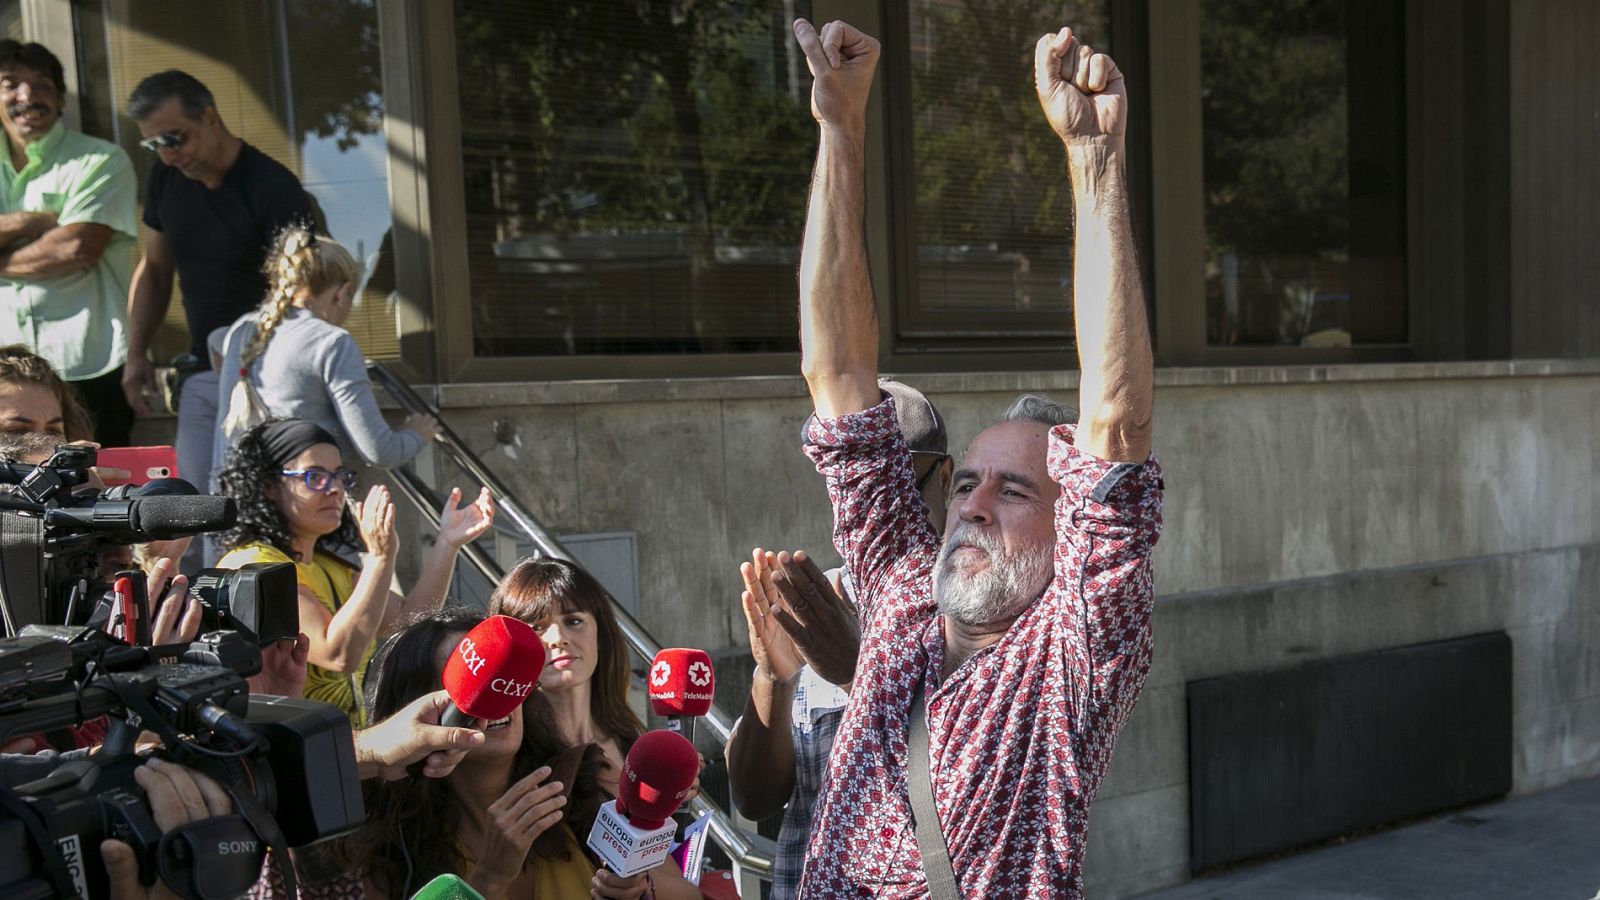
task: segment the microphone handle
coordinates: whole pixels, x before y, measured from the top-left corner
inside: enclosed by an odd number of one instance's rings
[[[695,723],[698,717],[676,715],[667,717],[667,730],[680,734],[693,745],[695,737]]]
[[[451,703],[440,718],[440,725],[447,727],[464,727],[480,729],[483,721],[469,715]]]

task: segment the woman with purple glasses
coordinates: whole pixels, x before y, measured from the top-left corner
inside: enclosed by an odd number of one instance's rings
[[[373,486],[362,503],[346,503],[357,484],[356,473],[344,467],[335,437],[316,423],[290,418],[252,427],[233,445],[220,476],[222,492],[236,500],[239,513],[236,526],[221,536],[226,553],[217,565],[231,569],[255,562],[294,562],[298,574],[300,627],[309,639],[309,660],[304,697],[331,703],[346,711],[356,728],[366,725],[361,689],[365,670],[380,636],[408,614],[438,608],[446,595],[458,550],[490,529],[495,509],[486,488],[471,505],[458,506],[462,491],[454,489],[441,512],[439,533],[412,590],[403,596],[391,590],[399,547],[393,506],[385,486]],[[339,554],[360,550],[362,561],[358,568]]]

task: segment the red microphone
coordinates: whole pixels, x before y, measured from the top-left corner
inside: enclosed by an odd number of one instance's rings
[[[669,817],[683,802],[698,773],[699,759],[693,745],[681,735],[663,730],[653,730],[642,735],[631,748],[624,763],[617,799],[601,806],[587,842],[606,867],[619,876],[628,877],[661,864],[668,858],[676,828]]]
[[[452,651],[443,671],[443,685],[452,702],[441,718],[441,725],[477,727],[483,722],[492,722],[508,716],[528,698],[536,687],[545,662],[545,650],[536,633],[527,623],[510,616],[496,615],[483,620],[464,636]]]
[[[695,718],[705,715],[710,709],[714,693],[714,674],[709,655],[702,650],[685,648],[666,648],[655,655],[648,679],[648,698],[655,715],[666,717],[668,730],[682,734],[692,742]]]

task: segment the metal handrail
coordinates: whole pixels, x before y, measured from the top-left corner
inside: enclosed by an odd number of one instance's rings
[[[582,565],[559,541],[519,504],[501,480],[488,470],[430,405],[381,361],[367,360],[370,380],[384,388],[410,414],[424,413],[435,417],[440,427],[436,442],[445,448],[453,462],[492,493],[498,515],[505,515],[542,555]],[[697,817],[709,815],[709,836],[746,872],[770,881],[775,854],[775,842],[739,828],[721,809],[699,794],[690,803],[690,812]],[[437,528],[441,497],[409,468],[400,467],[389,471],[398,489]],[[612,608],[629,649],[648,666],[661,648],[628,611],[614,602]],[[462,549],[466,560],[493,586],[505,575],[498,563],[472,543]],[[715,704],[703,718],[722,745],[730,739],[733,723]]]

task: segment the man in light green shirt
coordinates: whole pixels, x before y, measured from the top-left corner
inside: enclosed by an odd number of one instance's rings
[[[119,383],[127,351],[125,308],[132,273],[132,250],[137,238],[136,179],[126,153],[114,144],[67,129],[60,119],[65,93],[62,65],[50,51],[37,43],[0,40],[0,122],[4,127],[7,152],[0,161],[0,344],[23,344],[47,360],[80,391],[96,420],[96,439],[106,446],[126,445],[133,416]]]

